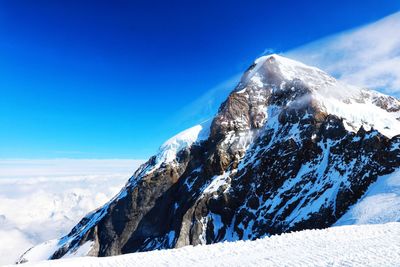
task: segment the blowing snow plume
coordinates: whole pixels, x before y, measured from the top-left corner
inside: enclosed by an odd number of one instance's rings
[[[285,55],[303,62],[310,65],[316,66],[326,71],[344,82],[364,87],[373,88],[385,93],[391,93],[398,97],[400,96],[400,36],[399,32],[400,26],[400,11],[381,20],[356,29],[337,34],[309,44],[285,53]]]
[[[373,23],[351,30],[333,35],[291,50],[283,53],[285,55],[309,65],[322,69],[336,78],[346,83],[377,90],[384,93],[400,97],[400,12],[399,12]],[[231,77],[208,91],[201,97],[187,106],[176,116],[170,121],[178,121],[182,122],[195,121],[200,122],[213,116],[217,112],[219,103],[223,101],[228,95],[230,91],[240,79],[240,74]],[[273,49],[267,48],[263,54],[273,51]]]

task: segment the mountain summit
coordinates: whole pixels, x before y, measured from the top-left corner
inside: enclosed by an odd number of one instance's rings
[[[142,251],[180,247],[188,245],[209,244],[224,241],[245,240],[297,230],[329,227],[339,220],[353,204],[364,195],[369,186],[381,176],[395,172],[400,166],[400,103],[397,99],[369,90],[350,86],[342,83],[320,70],[278,55],[269,55],[257,59],[244,74],[240,82],[221,106],[216,116],[210,121],[187,130],[172,138],[162,145],[157,155],[152,157],[136,171],[119,194],[102,207],[86,216],[63,238],[32,248],[21,257],[20,262],[28,261],[40,251],[47,251],[46,258],[55,259],[70,255],[107,256]]]

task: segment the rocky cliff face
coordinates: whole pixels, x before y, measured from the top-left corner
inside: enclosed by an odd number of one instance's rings
[[[400,165],[400,103],[397,99],[374,92],[342,84],[322,71],[276,55],[259,58],[244,74],[241,81],[222,105],[212,121],[192,128],[167,141],[160,149],[159,153],[138,169],[118,195],[104,206],[89,214],[66,236],[60,239],[50,258],[56,259],[80,249],[90,241],[86,254],[94,256],[107,256],[135,252],[236,240],[255,239],[263,236],[296,230],[330,227],[353,205],[379,176],[394,172]],[[21,257],[21,262],[29,259],[29,251]]]

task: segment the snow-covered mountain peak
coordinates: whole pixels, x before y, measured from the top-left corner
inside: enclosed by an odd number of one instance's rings
[[[268,82],[279,86],[282,82],[295,80],[299,80],[306,84],[311,88],[315,88],[323,86],[327,86],[335,84],[337,81],[326,73],[315,67],[308,66],[302,63],[276,54],[263,56],[255,60],[253,65],[249,69],[246,76],[246,80],[257,83],[260,80],[264,82]]]
[[[274,64],[279,66],[284,74],[287,75],[288,79],[292,78],[292,79],[298,76],[297,74],[302,71],[311,72],[319,72],[324,73],[323,71],[315,67],[309,66],[302,63],[298,61],[276,54],[272,54],[264,56],[257,58],[253,63],[257,65],[262,64]]]
[[[233,93],[245,94],[249,101],[253,101],[257,99],[258,110],[257,115],[265,112],[267,106],[278,103],[285,108],[292,108],[300,105],[311,105],[319,111],[328,114],[335,115],[344,120],[344,124],[347,130],[357,132],[362,126],[367,130],[374,128],[386,136],[391,137],[400,134],[400,102],[395,98],[370,90],[346,84],[337,80],[318,68],[312,67],[279,55],[274,54],[258,58],[243,76],[241,82]],[[259,101],[261,96],[264,101]],[[263,117],[267,117],[266,113]]]

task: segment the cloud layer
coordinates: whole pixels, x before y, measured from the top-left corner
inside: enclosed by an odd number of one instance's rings
[[[0,159],[0,179],[5,178],[45,177],[50,176],[50,177],[92,175],[101,175],[106,176],[110,174],[114,175],[117,174],[128,174],[132,175],[139,165],[143,163],[143,160],[117,159]]]
[[[85,214],[107,202],[120,190],[142,161],[138,160],[61,159],[43,160],[14,159],[12,160],[0,160],[0,265],[13,263],[17,257],[32,246],[44,241],[61,237],[67,233]]]

